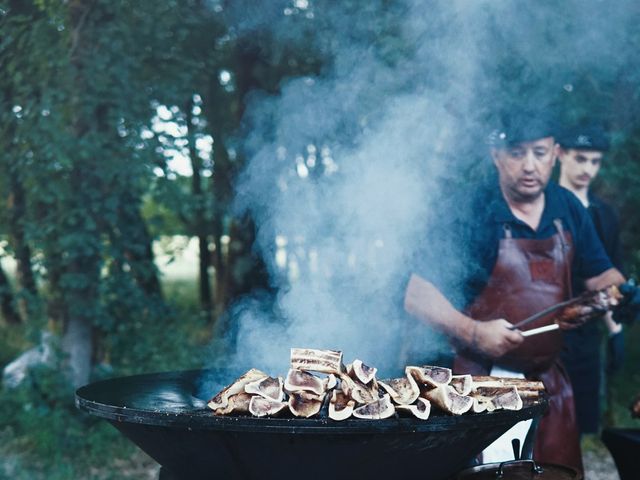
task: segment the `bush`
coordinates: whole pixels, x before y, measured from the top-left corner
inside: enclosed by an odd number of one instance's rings
[[[26,379],[17,388],[0,390],[0,424],[4,425],[2,451],[5,456],[13,454],[21,464],[18,471],[12,472],[12,478],[32,479],[37,478],[57,479],[88,478],[91,465],[105,465],[105,459],[132,455],[132,446],[104,421],[82,413],[75,408],[73,392],[61,369],[42,366],[32,369]]]

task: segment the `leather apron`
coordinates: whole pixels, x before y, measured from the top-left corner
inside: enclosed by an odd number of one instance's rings
[[[563,230],[561,220],[554,220],[558,233],[548,239],[513,239],[509,225],[504,225],[505,237],[500,240],[497,261],[487,284],[482,292],[465,311],[474,320],[485,321],[502,318],[515,323],[549,306],[571,298],[571,277],[570,268],[573,255],[571,234]],[[537,462],[561,464],[583,471],[572,388],[567,374],[559,359],[562,343],[562,332],[557,330],[526,338],[522,344],[501,358],[492,360],[481,356],[476,352],[459,348],[454,363],[454,371],[458,374],[488,375],[494,364],[509,370],[523,372],[528,379],[543,381],[549,396],[549,408],[540,420],[536,434],[533,457]],[[528,330],[552,323],[552,316],[547,316],[528,325],[523,329]]]

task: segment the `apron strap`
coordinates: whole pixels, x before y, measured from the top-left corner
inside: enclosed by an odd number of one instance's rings
[[[553,220],[554,225],[557,229],[561,244],[561,249],[564,260],[565,267],[565,271],[566,283],[568,290],[569,298],[573,297],[572,286],[572,281],[570,259],[568,256],[570,246],[566,239],[562,222],[561,218],[557,218]]]

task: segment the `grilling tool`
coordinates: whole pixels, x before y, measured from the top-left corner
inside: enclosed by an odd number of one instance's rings
[[[513,325],[509,328],[512,330],[518,329],[543,317],[562,308],[570,305],[574,303],[579,299],[574,298],[569,300],[556,304],[546,308],[535,314]],[[533,329],[528,332],[533,332],[541,329]]]
[[[560,328],[558,324],[554,323],[555,324],[548,325],[533,329],[525,331],[521,333],[523,337],[527,337],[532,336],[543,333],[556,330]]]

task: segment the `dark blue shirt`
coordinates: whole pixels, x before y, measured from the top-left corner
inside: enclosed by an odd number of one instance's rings
[[[438,286],[460,308],[471,302],[484,288],[493,270],[497,259],[499,243],[505,236],[505,224],[511,229],[513,238],[545,239],[559,233],[553,221],[558,218],[562,221],[563,229],[571,234],[574,251],[572,270],[573,278],[587,279],[598,275],[613,266],[605,251],[587,211],[571,192],[551,181],[545,191],[545,205],[539,226],[535,230],[514,216],[503,197],[500,189],[494,182],[489,188],[479,189],[470,203],[469,215],[452,212],[456,219],[453,223],[453,234],[451,240],[456,242],[456,248],[433,255],[430,260],[431,264],[446,263],[450,265],[449,272],[443,273],[443,268],[424,268],[425,277]],[[450,272],[449,279],[445,274]]]
[[[589,205],[588,209],[598,235],[603,244],[604,248],[613,264],[618,270],[623,271],[623,258],[620,242],[620,235],[619,220],[617,215],[613,208],[598,197],[589,192]]]

